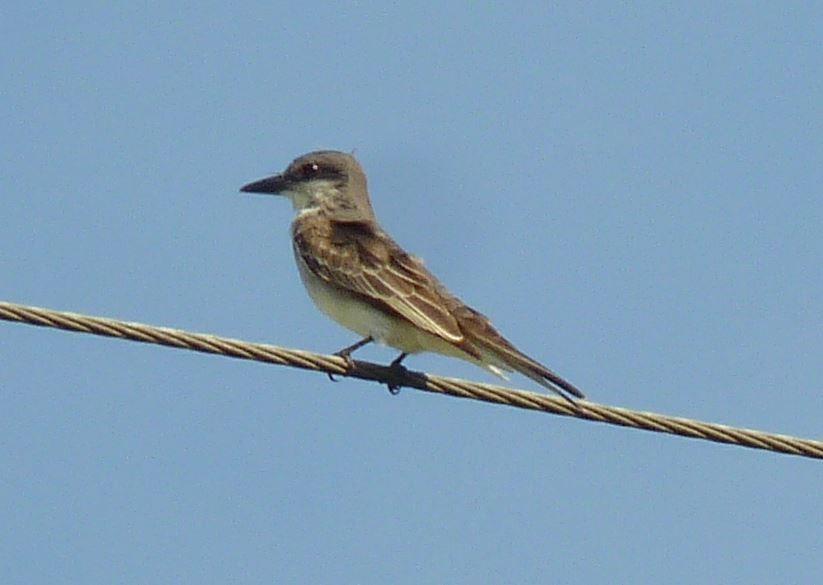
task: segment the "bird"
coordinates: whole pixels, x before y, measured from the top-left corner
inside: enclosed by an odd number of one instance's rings
[[[378,222],[370,202],[365,172],[353,155],[335,150],[319,150],[298,156],[281,173],[248,183],[241,188],[241,192],[286,196],[296,213],[291,225],[293,251],[302,282],[316,306],[336,322],[359,335],[361,340],[335,353],[352,365],[351,353],[373,341],[397,349],[400,353],[389,366],[402,369],[401,362],[409,355],[427,351],[463,359],[506,379],[505,372],[518,372],[576,405],[574,398],[586,398],[580,389],[536,360],[523,353],[497,331],[488,318],[453,295],[424,265],[419,258],[407,252],[390,237]]]

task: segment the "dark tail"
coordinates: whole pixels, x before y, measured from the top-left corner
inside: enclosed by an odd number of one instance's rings
[[[495,359],[496,365],[518,372],[524,375],[576,405],[572,397],[584,399],[585,395],[580,389],[554,372],[533,359],[522,353],[501,337],[496,343],[479,343],[483,349],[484,357]]]

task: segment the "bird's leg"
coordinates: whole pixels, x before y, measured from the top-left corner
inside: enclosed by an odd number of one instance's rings
[[[336,352],[333,355],[344,358],[348,362],[351,364],[351,359],[350,355],[355,351],[360,348],[374,341],[371,336],[367,336],[359,341]]]
[[[333,355],[344,358],[346,360],[348,368],[352,368],[354,364],[350,354],[373,341],[373,337],[368,336],[351,345],[344,348],[334,353]],[[336,381],[333,375],[329,373],[328,376],[331,381]]]
[[[403,376],[407,373],[407,369],[400,363],[409,355],[405,352],[403,352],[390,363],[389,368],[394,371],[393,374],[398,378]],[[399,393],[401,386],[390,381],[387,385],[389,390],[392,395],[395,395]]]

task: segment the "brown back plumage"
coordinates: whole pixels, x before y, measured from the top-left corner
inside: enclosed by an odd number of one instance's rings
[[[293,224],[293,240],[296,253],[314,274],[330,284],[371,303],[379,303],[382,308],[453,345],[479,361],[486,361],[503,369],[518,371],[563,396],[566,392],[577,397],[584,397],[580,390],[538,362],[519,351],[496,330],[486,316],[470,307],[448,291],[432,273],[415,257],[407,253],[374,222],[332,222],[322,210],[298,218]]]

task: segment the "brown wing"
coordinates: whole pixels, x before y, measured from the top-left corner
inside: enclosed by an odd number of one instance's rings
[[[407,253],[379,228],[370,224],[333,223],[322,217],[306,217],[297,219],[293,227],[295,251],[318,277],[335,286],[383,305],[420,328],[451,343],[463,341],[463,334],[456,319],[448,310],[452,300],[434,276],[415,258]]]
[[[378,227],[371,224],[333,223],[321,214],[307,214],[293,222],[293,237],[295,252],[315,275],[332,285],[372,302],[379,303],[416,326],[457,346],[476,359],[519,372],[567,398],[565,392],[583,398],[580,390],[538,362],[519,351],[495,329],[487,318],[455,297],[414,257],[408,254]]]

